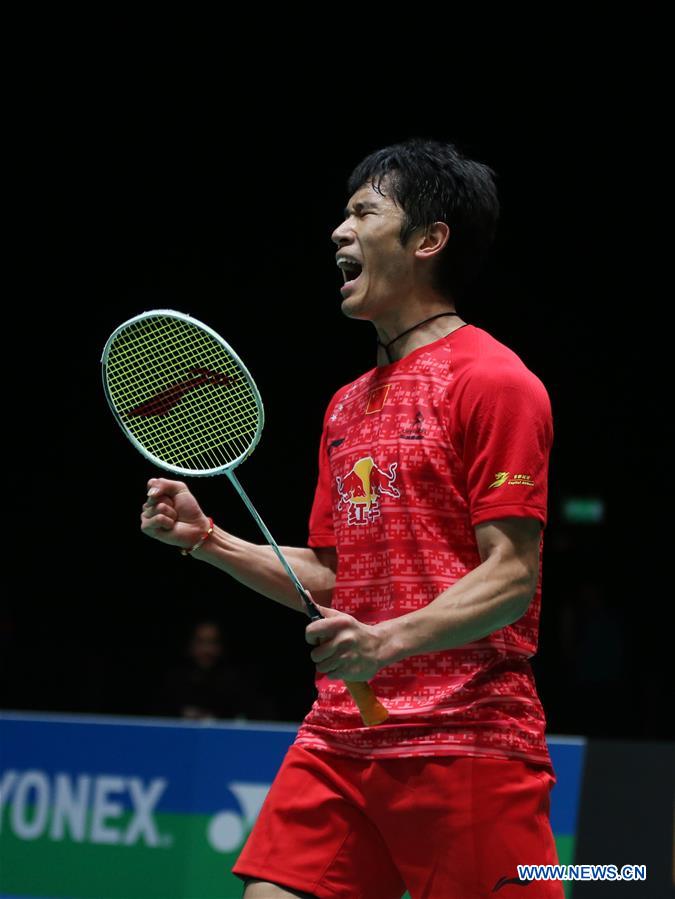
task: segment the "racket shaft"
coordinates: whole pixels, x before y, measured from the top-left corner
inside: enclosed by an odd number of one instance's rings
[[[315,621],[317,617],[322,617],[317,607],[309,598],[299,579],[279,548],[276,542],[238,480],[233,471],[227,469],[226,474],[237,491],[271,547],[277,556],[280,562],[292,581],[300,597],[303,601],[310,618]]]
[[[232,470],[226,470],[226,474],[235,488],[292,581],[304,605],[311,620],[317,620],[323,617],[317,606],[311,601],[299,579],[286,559]],[[388,712],[377,699],[371,686],[365,682],[344,682],[360,712],[363,721],[366,726],[373,726],[384,722],[388,716]]]

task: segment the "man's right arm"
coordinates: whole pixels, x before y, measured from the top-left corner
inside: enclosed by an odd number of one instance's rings
[[[254,544],[234,536],[219,527],[214,527],[213,533],[192,555],[197,559],[206,561],[228,574],[249,588],[273,600],[296,610],[306,612],[293,585],[271,546]],[[141,529],[147,535],[170,545],[185,548],[193,547],[208,530],[208,520],[194,497],[184,483],[159,478],[148,481],[148,496],[141,515]],[[330,607],[337,563],[335,548],[281,547],[282,552],[303,585],[319,605]]]

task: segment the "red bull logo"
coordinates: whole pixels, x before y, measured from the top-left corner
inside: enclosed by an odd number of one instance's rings
[[[358,460],[348,474],[344,477],[336,476],[337,489],[340,497],[337,507],[340,512],[346,506],[348,510],[348,525],[366,525],[380,518],[380,496],[387,495],[396,498],[400,497],[400,490],[393,486],[396,476],[397,462],[391,463],[388,470],[382,470],[374,461],[370,456]]]

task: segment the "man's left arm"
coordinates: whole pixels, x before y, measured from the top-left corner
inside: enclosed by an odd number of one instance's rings
[[[438,596],[424,608],[372,626],[363,624],[351,616],[336,610],[327,610],[325,619],[309,624],[306,630],[307,641],[317,647],[310,654],[319,671],[331,679],[354,680],[370,680],[381,668],[411,656],[450,649],[473,642],[518,620],[526,611],[535,593],[538,577],[542,522],[531,517],[510,517],[483,522],[474,527],[482,563]]]

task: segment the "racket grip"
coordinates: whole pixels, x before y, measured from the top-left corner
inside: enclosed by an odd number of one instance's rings
[[[359,710],[363,721],[366,726],[374,726],[382,723],[387,720],[389,713],[376,697],[373,690],[367,682],[344,682]],[[311,598],[311,597],[297,581],[296,588],[309,616],[312,621],[323,619],[322,614]]]
[[[378,700],[371,686],[366,682],[350,682],[344,681],[354,701],[359,709],[363,722],[367,726],[374,726],[382,723],[387,720],[389,714],[387,710]]]

